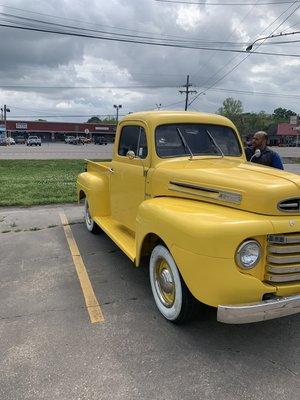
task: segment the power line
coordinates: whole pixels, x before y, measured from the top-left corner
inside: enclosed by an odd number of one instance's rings
[[[193,98],[189,104],[190,105],[202,94],[206,92],[206,91],[210,89],[226,77],[232,72],[239,67],[239,65],[245,61],[250,55],[254,53],[255,52],[251,52],[238,63],[234,66],[225,74],[220,78],[215,81],[212,85],[210,85],[208,89],[199,93]],[[300,6],[298,6],[278,25],[271,33],[271,35],[281,26],[286,22],[288,18],[289,18],[298,10]],[[289,10],[297,1],[293,1],[295,2],[290,6],[289,6],[287,10],[283,12],[280,16],[275,19],[270,26],[283,14]],[[259,48],[262,44],[262,43],[258,45]]]
[[[0,14],[6,17],[10,17],[13,19],[2,18],[1,21],[3,22],[7,22],[11,24],[17,24],[14,18],[22,21],[22,26],[29,28],[36,28],[40,27],[33,24],[41,24],[52,27],[52,26],[61,28],[65,29],[61,32],[66,32],[65,30],[66,28],[77,31],[89,32],[105,34],[120,37],[118,36],[125,37],[142,39],[159,40],[167,40],[172,43],[173,42],[185,43],[189,44],[208,45],[210,46],[215,45],[226,45],[237,46],[242,47],[249,43],[247,42],[241,42],[219,41],[212,41],[201,39],[203,40],[188,38],[181,39],[183,38],[179,36],[170,36],[173,37],[177,37],[177,39],[159,39],[164,36],[167,38],[171,35],[160,35],[160,37],[146,36],[142,36],[134,34],[129,35],[106,31],[100,30],[82,28],[74,26],[68,26],[60,24],[25,17],[6,13],[0,12]]]
[[[192,1],[168,0],[154,0],[154,1],[163,3],[176,4],[195,5],[216,6],[246,6],[257,5],[261,6],[270,5],[281,5],[293,3],[293,1],[287,1],[289,0],[276,2],[274,1],[265,1],[261,3],[257,3],[242,2],[244,3],[238,2],[240,3],[232,2],[204,2],[198,1],[200,2]]]
[[[44,29],[33,27],[28,27],[17,25],[6,24],[0,23],[0,26],[7,28],[18,29],[28,31],[32,31],[39,32],[78,37],[112,41],[129,43],[140,44],[144,44],[157,46],[178,48],[187,49],[203,50],[212,51],[228,52],[235,53],[246,53],[246,50],[229,49],[209,47],[189,45],[161,42],[156,42],[143,40],[139,40],[126,38],[119,38],[104,36],[100,36],[89,34],[76,33],[72,32],[65,31],[61,31],[49,29]],[[299,54],[276,53],[272,52],[258,52],[256,51],[251,54],[264,55],[280,56],[287,57],[300,58]]]
[[[252,12],[255,7],[254,5],[244,16],[241,21],[239,25],[240,26],[243,22]],[[214,58],[217,53],[218,52],[214,52],[207,61],[207,64],[209,64]],[[229,39],[237,29],[239,27],[237,27],[228,35],[226,40],[230,40]],[[203,68],[203,66],[202,66],[196,75],[196,76],[200,74],[200,72]],[[259,0],[256,0],[256,4],[258,1]]]
[[[226,69],[227,66],[231,64],[231,62],[232,62],[238,58],[239,58],[239,55],[237,55],[232,58],[224,65],[220,68],[203,83],[203,87],[204,86],[213,78],[218,75],[221,71]],[[285,11],[281,12],[281,14],[270,24],[260,33],[262,34],[270,27],[290,9],[293,7],[294,3],[288,7]],[[244,61],[249,57],[247,56],[243,58],[243,62]],[[198,96],[191,101],[193,102]],[[239,63],[238,65],[240,65]],[[202,92],[201,94],[203,94]]]
[[[209,90],[220,92],[230,93],[234,93],[246,95],[253,95],[270,96],[274,97],[283,98],[299,99],[300,95],[287,93],[277,92],[269,92],[248,90],[234,89],[228,88],[216,87],[212,88],[194,85],[194,87],[198,89],[203,90],[203,93]],[[165,86],[153,85],[150,89],[172,88],[176,88],[179,86],[173,85]],[[41,110],[32,109],[10,106],[10,108],[22,110],[27,111],[31,111],[38,112]],[[162,105],[163,108],[184,103],[184,99],[167,105]],[[86,87],[81,87],[81,89],[106,89],[107,87],[91,86]],[[129,89],[133,88],[133,86],[122,86],[121,89]],[[144,88],[149,89],[149,86],[138,86],[138,88],[142,89]],[[118,89],[121,87],[113,86],[108,87],[112,89]],[[69,86],[68,89],[78,89],[78,87]],[[55,87],[56,89],[61,87]]]

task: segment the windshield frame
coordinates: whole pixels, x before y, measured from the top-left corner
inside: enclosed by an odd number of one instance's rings
[[[228,125],[218,124],[214,123],[192,122],[176,122],[174,123],[166,123],[160,124],[155,127],[154,136],[154,142],[155,152],[158,158],[163,159],[177,158],[181,158],[185,157],[191,160],[201,158],[213,157],[214,158],[227,157],[231,157],[238,158],[243,156],[243,150],[239,136],[235,129]],[[188,151],[186,154],[176,155],[169,155],[163,156],[158,153],[157,148],[157,129],[163,126],[174,126],[177,128],[181,129],[183,125],[185,126],[189,125],[192,126],[201,125],[211,133],[211,128],[216,127],[221,127],[229,129],[232,132],[238,146],[239,154],[234,155],[232,154],[228,155],[224,153],[224,155],[218,154],[205,154],[193,153],[193,158]],[[215,142],[219,145],[216,139],[217,138],[213,138]],[[177,136],[180,137],[180,135]]]

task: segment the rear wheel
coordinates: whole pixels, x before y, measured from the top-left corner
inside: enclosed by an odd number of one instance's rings
[[[172,256],[166,247],[162,245],[157,245],[153,250],[150,259],[149,267],[151,287],[155,302],[159,310],[164,317],[171,322],[179,324],[188,321],[191,317],[193,313],[195,303],[195,299],[193,298],[181,277],[175,262]]]
[[[90,214],[88,201],[85,198],[84,213],[84,217],[86,226],[89,232],[90,232],[94,234],[98,233],[100,230],[99,226],[94,222]]]

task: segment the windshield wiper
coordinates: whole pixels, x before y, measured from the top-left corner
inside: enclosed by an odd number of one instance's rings
[[[210,140],[217,149],[221,154],[222,158],[224,157],[224,154],[222,150],[219,146],[215,141],[213,137],[207,128],[206,130],[205,128],[205,131],[209,137],[210,139]]]
[[[186,151],[187,149],[190,154],[190,158],[192,161],[193,157],[193,154],[184,137],[181,132],[179,128],[178,127],[176,128],[179,135],[185,148]]]

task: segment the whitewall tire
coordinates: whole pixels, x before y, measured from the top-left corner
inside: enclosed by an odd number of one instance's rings
[[[90,214],[88,200],[87,202],[87,198],[85,198],[84,211],[84,216],[86,227],[88,231],[95,234],[99,232],[100,228],[99,227],[93,220]]]
[[[189,319],[192,313],[193,303],[193,299],[181,277],[175,262],[172,256],[166,247],[162,245],[157,245],[153,250],[151,254],[149,266],[150,279],[153,296],[157,307],[163,316],[168,320],[175,323],[182,323]]]

